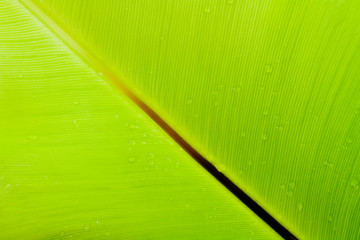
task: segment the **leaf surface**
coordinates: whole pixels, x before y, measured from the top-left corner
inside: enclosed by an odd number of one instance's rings
[[[302,239],[356,239],[360,237],[359,192],[360,166],[360,3],[356,0],[331,1],[327,0],[286,1],[145,1],[46,1],[33,0],[37,5],[89,51],[93,52],[126,82],[129,87],[140,96],[189,142],[285,226]]]
[[[96,72],[75,55],[66,45],[17,1],[6,0],[0,2],[0,181],[0,239],[174,239],[279,239],[278,235],[194,161],[146,115],[115,87],[107,83],[101,73]]]

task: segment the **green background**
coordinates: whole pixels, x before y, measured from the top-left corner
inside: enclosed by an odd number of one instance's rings
[[[327,0],[281,1],[101,1],[34,1],[34,6],[25,1],[26,5],[38,7],[72,37],[81,47],[118,76],[120,80],[148,104],[221,171],[227,175],[266,210],[299,238],[310,239],[359,239],[360,121],[360,4],[357,0],[332,1]],[[19,7],[18,13],[3,17],[19,28],[6,26],[14,30],[13,36],[4,26],[4,56],[19,56],[13,63],[8,59],[1,59],[7,65],[1,73],[6,73],[11,65],[16,73],[21,69],[27,77],[16,81],[2,81],[5,116],[5,137],[0,140],[9,145],[3,155],[12,153],[21,146],[35,152],[50,148],[52,142],[63,155],[53,154],[69,163],[69,169],[62,174],[81,173],[74,161],[97,163],[89,168],[98,169],[102,158],[108,168],[115,169],[114,159],[129,159],[122,149],[133,140],[137,149],[133,152],[149,159],[149,152],[155,156],[173,156],[176,145],[167,148],[142,144],[119,126],[127,121],[130,130],[138,131],[139,120],[124,120],[132,114],[122,111],[117,99],[120,93],[103,77],[92,73],[93,78],[88,78],[89,67],[82,63],[85,70],[75,70],[73,64],[58,51],[63,44],[53,35],[46,28],[31,14]],[[179,155],[180,160],[192,165],[188,169],[178,170],[183,175],[169,174],[171,181],[177,181],[172,185],[169,195],[177,195],[181,187],[195,188],[198,182],[189,175],[198,168],[205,181],[215,181],[195,164],[184,152]],[[153,198],[157,207],[163,202],[155,199],[167,194],[155,194],[156,183],[148,183],[148,190],[138,189],[121,180],[125,196],[133,191]],[[119,172],[108,178],[108,184],[115,185],[115,179],[137,179],[143,166],[132,164],[125,173]],[[48,162],[47,158],[22,151],[23,157],[31,161]],[[117,125],[101,115],[102,111],[118,114],[121,124]],[[53,45],[47,48],[46,57],[42,57],[34,46],[45,47],[43,38]],[[230,194],[214,188],[213,193],[221,199],[233,199]],[[235,238],[236,227],[227,224],[221,219],[218,224],[226,224],[230,239]],[[143,211],[133,211],[133,221],[140,221],[138,214],[156,209],[145,205]],[[226,216],[246,229],[245,217]],[[153,171],[150,176],[165,184],[170,180],[161,178],[162,174]],[[39,146],[31,142],[20,142],[21,134],[30,135]],[[27,15],[32,23],[28,25],[12,22]],[[270,231],[262,222],[254,220],[259,226],[260,235]],[[8,111],[30,114],[38,120],[29,120]],[[185,196],[209,199],[201,192],[190,192]],[[229,207],[224,213],[241,204],[236,202],[229,205],[219,199],[218,204]],[[145,117],[149,128],[143,130],[148,137],[155,125]],[[31,101],[25,96],[32,96],[32,90],[44,94],[43,98],[36,97]],[[69,109],[63,104],[72,98],[80,98]],[[207,211],[210,200],[204,200],[200,211]],[[75,129],[62,126],[62,119],[73,124]],[[141,232],[147,228],[133,223],[133,228]],[[43,171],[52,171],[57,168],[50,163]],[[206,225],[203,229],[210,229],[220,236],[222,232]],[[34,39],[26,42],[23,37],[34,33]],[[129,103],[134,109],[134,116],[145,115]],[[158,129],[165,142],[172,140]],[[163,225],[153,221],[152,228],[157,229]],[[193,212],[192,221],[199,222],[194,216],[200,216],[199,212]],[[166,210],[172,220],[175,214],[173,210]],[[10,158],[18,163],[21,158],[17,155]],[[91,181],[86,173],[82,184]],[[188,227],[189,234],[200,228]],[[169,222],[161,215],[157,221]],[[111,92],[100,92],[101,86]],[[99,85],[90,86],[91,79]],[[43,31],[43,37],[39,40],[39,31]],[[245,208],[241,213],[252,214]],[[55,145],[54,134],[60,142]],[[125,209],[129,209],[129,204],[123,203]],[[32,28],[36,22],[38,31]],[[97,62],[89,62],[96,68]],[[41,134],[48,135],[42,141]],[[69,57],[74,54],[67,50]],[[180,219],[186,215],[176,215]],[[57,58],[63,62],[55,63]],[[148,236],[157,239],[156,235]]]

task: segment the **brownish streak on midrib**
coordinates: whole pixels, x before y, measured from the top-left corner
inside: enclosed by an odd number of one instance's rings
[[[140,108],[176,142],[195,160],[214,177],[240,200],[281,236],[285,239],[297,239],[293,234],[282,225],[250,197],[234,183],[203,156],[182,137],[158,114],[151,108],[123,83],[120,77],[119,77],[97,58],[90,50],[82,48],[86,44],[81,44],[76,41],[54,21],[50,14],[45,13],[35,4],[28,0],[20,0],[26,8],[43,22],[51,30],[71,49],[76,53],[90,65],[102,72],[105,77],[109,80]]]

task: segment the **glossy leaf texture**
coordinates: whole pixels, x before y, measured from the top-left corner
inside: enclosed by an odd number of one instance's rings
[[[87,50],[95,54],[183,136],[189,142],[285,226],[297,236],[304,239],[358,239],[360,235],[360,193],[359,189],[360,171],[360,2],[356,0],[316,0],[294,1],[283,0],[255,1],[241,0],[219,1],[79,1],[64,1],[32,0],[35,4]]]
[[[6,0],[0,2],[0,181],[0,239],[195,239],[278,239],[279,236],[192,159],[147,116],[115,87],[107,83],[101,73],[94,71],[78,57],[29,11],[17,1]]]

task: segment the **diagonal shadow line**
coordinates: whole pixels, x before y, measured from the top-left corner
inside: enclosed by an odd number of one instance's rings
[[[91,66],[96,69],[102,72],[104,76],[108,79],[119,89],[133,102],[139,107],[176,142],[196,161],[207,171],[242,202],[275,231],[282,237],[286,239],[294,240],[299,238],[294,235],[257,203],[225,175],[221,172],[210,162],[193,147],[160,116],[123,83],[119,77],[108,67],[104,64],[91,52],[84,49],[83,44],[76,41],[63,29],[55,22],[51,16],[51,14],[43,12],[38,6],[29,0],[19,0],[24,6],[40,20],[71,49]]]

